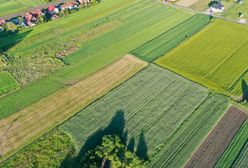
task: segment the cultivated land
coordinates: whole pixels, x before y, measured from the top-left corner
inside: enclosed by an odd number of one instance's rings
[[[101,138],[104,134],[108,134],[115,133],[125,137],[127,136],[127,144],[131,143],[132,149],[137,152],[137,144],[141,135],[146,143],[142,145],[143,156],[150,156],[150,161],[154,160],[158,160],[165,157],[163,151],[173,150],[170,156],[175,158],[167,162],[170,163],[182,162],[178,165],[182,166],[187,160],[193,152],[196,146],[192,146],[193,143],[197,145],[202,141],[208,132],[215,124],[224,112],[227,106],[227,100],[221,96],[213,95],[208,98],[208,91],[204,88],[155,65],[151,65],[129,80],[93,104],[86,108],[66,122],[60,127],[70,135],[75,143],[77,151],[80,151],[79,155],[81,155],[98,143]],[[176,157],[174,152],[180,153],[184,157]],[[185,145],[181,140],[187,138],[187,142]],[[182,142],[185,148],[178,148]],[[167,143],[175,143],[173,146],[167,145]],[[154,163],[148,166],[149,167],[154,167]]]
[[[240,168],[247,167],[248,157],[248,144],[247,141],[245,147],[244,145],[242,150],[241,152],[233,166],[236,168]]]
[[[247,115],[242,111],[235,107],[231,107],[228,111],[223,117],[217,125],[211,132],[187,163],[185,166],[186,168],[201,167],[214,167],[214,166],[222,155],[240,128],[241,126],[247,118]]]
[[[200,31],[201,28],[205,26],[210,22],[209,17],[202,15],[200,15],[196,14],[190,18],[174,27],[166,32],[151,40],[139,47],[133,51],[132,52],[134,55],[139,57],[148,61],[152,61],[157,58],[164,55],[181,43],[182,41],[186,40],[199,31]]]
[[[102,3],[98,5],[71,15],[63,19],[52,22],[35,27],[33,31],[26,33],[25,39],[21,41],[12,48],[8,50],[10,57],[18,53],[29,54],[24,56],[29,57],[35,50],[46,53],[52,50],[53,46],[55,47],[58,43],[50,44],[50,39],[57,40],[63,44],[63,40],[60,41],[60,36],[66,40],[70,32],[74,30],[72,26],[77,25],[75,34],[79,33],[81,29],[85,30],[99,26],[106,22],[114,24],[112,28],[101,31],[101,33],[85,41],[80,42],[77,39],[71,40],[79,43],[79,47],[75,52],[62,59],[67,64],[58,70],[42,79],[38,80],[15,92],[0,99],[0,118],[3,118],[51,94],[65,87],[69,83],[80,80],[93,73],[116,60],[122,56],[148,41],[156,37],[192,16],[192,14],[149,1],[135,1],[131,0],[125,1],[112,0],[107,3]],[[9,36],[4,38],[5,43],[8,43],[10,39],[19,41],[15,37]],[[46,49],[47,45],[52,47]],[[35,49],[29,50],[31,46]],[[46,67],[45,64],[38,64]],[[70,23],[68,28],[66,23]],[[23,59],[24,55],[20,55]],[[22,74],[28,74],[27,72]],[[162,17],[157,17],[159,15]]]
[[[226,167],[232,167],[236,163],[242,163],[242,160],[247,163],[247,159],[245,159],[245,154],[247,158],[247,152],[244,152],[247,150],[248,134],[248,122],[246,121],[235,137],[232,142],[219,161],[215,167],[219,168]],[[236,164],[238,165],[240,164]]]
[[[126,56],[109,66],[89,77],[75,84],[68,85],[68,87],[51,95],[47,97],[11,116],[0,121],[0,126],[1,144],[0,148],[1,154],[5,154],[16,148],[18,148],[20,145],[28,143],[34,137],[36,137],[48,129],[55,126],[70,117],[81,109],[121,83],[130,77],[143,68],[147,64],[145,62],[141,61],[134,57],[130,56]]]
[[[242,89],[241,84],[236,82],[241,79],[240,78],[247,70],[248,63],[247,60],[247,54],[246,50],[248,46],[248,41],[245,37],[248,32],[248,27],[229,22],[227,22],[220,20],[216,20],[210,25],[202,31],[163,57],[162,57],[155,61],[158,64],[174,71],[192,80],[200,83],[216,91],[224,93],[230,93],[235,95],[239,95]],[[238,85],[240,89],[233,90],[233,85]]]

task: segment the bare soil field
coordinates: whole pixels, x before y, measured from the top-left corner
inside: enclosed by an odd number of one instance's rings
[[[220,121],[213,130],[199,147],[188,162],[187,163],[185,167],[187,168],[191,168],[195,167],[199,168],[208,167],[214,167],[214,166],[222,155],[236,134],[243,123],[247,118],[247,116],[244,112],[239,109],[235,107],[231,107],[228,111],[222,118]]]
[[[187,7],[189,7],[198,2],[200,0],[181,0],[176,3],[176,4],[180,6]]]
[[[145,67],[148,64],[132,56],[128,55],[110,65],[85,79],[74,84],[75,83],[68,84],[67,88],[59,91],[22,110],[7,118],[0,120],[0,150],[2,156],[9,152],[19,147],[19,146],[27,144],[31,141],[36,138],[47,130],[58,125],[103,95],[126,80]]]

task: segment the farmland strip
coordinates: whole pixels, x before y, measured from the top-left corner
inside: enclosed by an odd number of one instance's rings
[[[89,77],[71,86],[69,86],[64,90],[59,91],[49,96],[11,116],[5,119],[0,120],[1,148],[1,153],[5,154],[21,145],[29,142],[32,138],[43,133],[47,129],[53,127],[58,124],[62,122],[99,97],[130,77],[141,69],[148,64],[141,61],[134,57],[130,56],[126,56],[109,66]]]
[[[235,107],[231,107],[221,120],[209,135],[200,146],[198,149],[187,163],[185,166],[186,168],[201,167],[213,167],[219,159],[224,152],[235,135],[236,134],[243,123],[247,118],[247,115],[237,108]]]

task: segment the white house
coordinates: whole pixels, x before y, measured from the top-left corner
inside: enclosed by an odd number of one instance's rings
[[[224,11],[224,5],[221,3],[217,1],[213,1],[209,4],[209,8],[211,12],[220,13]]]

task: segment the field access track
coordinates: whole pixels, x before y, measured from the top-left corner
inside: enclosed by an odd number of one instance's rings
[[[1,144],[0,149],[1,154],[5,154],[18,147],[25,144],[29,143],[31,140],[40,135],[46,130],[57,125],[67,119],[86,106],[104,94],[118,85],[132,76],[143,68],[148,64],[132,56],[125,56],[116,62],[81,81],[55,93],[22,110],[15,114],[5,119],[0,120],[0,140]]]
[[[225,114],[217,125],[200,146],[191,158],[187,163],[185,167],[187,168],[210,167],[214,167],[214,166],[218,161],[240,128],[244,122],[247,118],[247,115],[242,111],[235,107],[231,107],[226,114]]]

